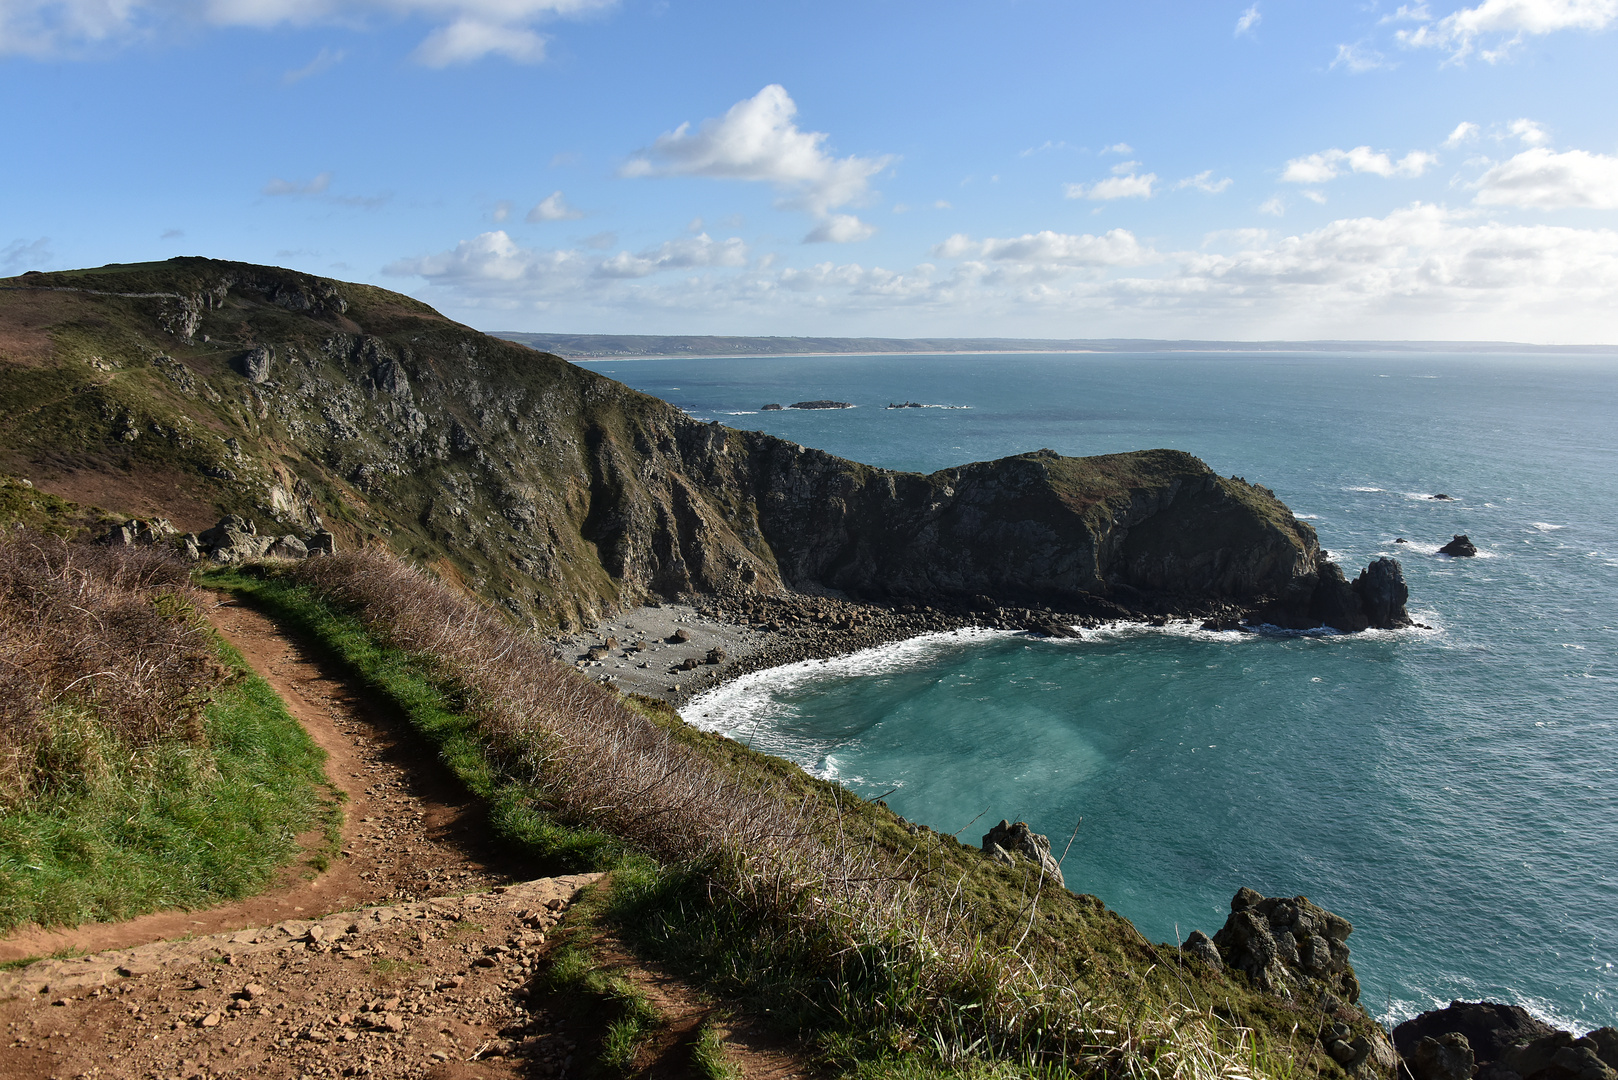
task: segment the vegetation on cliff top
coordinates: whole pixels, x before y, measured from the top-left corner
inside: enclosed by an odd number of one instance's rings
[[[9,278],[0,283],[0,466],[54,494],[200,530],[228,511],[292,533],[327,525],[346,546],[374,538],[490,599],[524,622],[586,621],[652,594],[775,592],[807,584],[933,599],[987,594],[1018,602],[1062,602],[1119,588],[1260,603],[1312,580],[1319,545],[1269,492],[1214,475],[1191,456],[1163,451],[1078,460],[1031,454],[919,476],[872,468],[760,434],[699,423],[669,405],[551,356],[456,325],[409,297],[278,269],[196,259]],[[1238,568],[1219,574],[1188,569],[1200,557]],[[1226,525],[1207,529],[1213,502],[1228,512]],[[1157,518],[1166,548],[1144,550]],[[1237,567],[1255,541],[1265,554]]]
[[[151,552],[119,554],[15,527],[0,530],[0,930],[31,922],[48,925],[126,918],[158,908],[202,906],[260,891],[297,851],[296,834],[332,820],[321,763],[324,757],[265,684],[201,621],[186,569]]]
[[[726,998],[760,1009],[839,1067],[887,1070],[903,1058],[914,1066],[967,1071],[996,1062],[1041,1073],[1072,1068],[1128,1075],[1277,1075],[1337,1068],[1294,1029],[1319,1026],[1313,1008],[1290,1006],[1144,938],[1092,896],[1075,896],[1040,879],[1037,867],[994,863],[971,846],[901,822],[885,809],[737,743],[687,727],[666,705],[641,698],[627,702],[550,659],[542,645],[415,570],[374,553],[320,560],[289,569],[213,577],[313,636],[400,705],[452,766],[492,802],[495,829],[534,858],[534,871],[612,867],[616,884],[604,914],[625,938]],[[1352,1009],[1344,1017],[1364,1029],[1369,1019]]]

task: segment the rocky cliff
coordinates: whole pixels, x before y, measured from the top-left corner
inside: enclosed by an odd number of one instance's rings
[[[1290,625],[1330,624],[1346,630],[1401,624],[1405,589],[1396,563],[1383,559],[1352,583],[1321,555],[1316,535],[1265,488],[1215,474],[1193,456],[1166,449],[1075,460],[1045,450],[923,475],[875,469],[766,435],[700,423],[662,402],[553,356],[473,331],[402,295],[272,268],[195,259],[0,279],[0,470],[29,478],[42,490],[130,515],[172,517],[181,529],[200,530],[226,512],[268,520],[266,531],[329,529],[349,544],[377,538],[540,624],[585,619],[652,595],[835,589],[868,598],[1035,603],[1076,611],[1249,613]]]

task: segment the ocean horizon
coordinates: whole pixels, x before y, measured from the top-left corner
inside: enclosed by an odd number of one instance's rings
[[[1159,942],[1219,929],[1236,888],[1308,897],[1355,923],[1349,941],[1367,1009],[1390,1024],[1456,998],[1505,1000],[1580,1031],[1618,1016],[1618,708],[1618,528],[1603,510],[1618,498],[1618,450],[1609,417],[1618,414],[1618,365],[1590,355],[1223,353],[966,354],[590,361],[584,365],[669,401],[697,418],[761,430],[875,465],[922,472],[1044,447],[1079,455],[1171,446],[1277,492],[1351,576],[1378,555],[1399,558],[1410,582],[1412,615],[1428,629],[1357,634],[1204,632],[1195,624],[1111,627],[1067,641],[988,631],[935,635],[847,657],[757,672],[692,701],[686,719],[790,759],[910,818],[973,843],[999,818],[1024,819],[1061,849],[1069,888],[1095,894]],[[760,412],[760,405],[819,399],[850,402],[851,409]],[[1437,552],[1456,532],[1472,536],[1480,557],[1456,560]],[[905,400],[954,408],[885,409]]]

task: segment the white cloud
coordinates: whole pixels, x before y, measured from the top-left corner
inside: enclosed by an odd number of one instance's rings
[[[1519,138],[1524,145],[1531,147],[1538,147],[1547,144],[1550,140],[1550,135],[1536,122],[1523,118],[1511,122],[1508,128],[1510,135]]]
[[[1138,175],[1131,172],[1126,175],[1118,175],[1089,185],[1070,183],[1064,186],[1065,197],[1071,199],[1087,199],[1095,201],[1106,201],[1124,198],[1150,198],[1153,194],[1153,188],[1159,178],[1153,173]],[[1128,163],[1132,166],[1139,163]]]
[[[1198,174],[1181,180],[1174,185],[1176,189],[1183,189],[1189,187],[1211,194],[1218,194],[1230,187],[1233,182],[1232,178],[1226,177],[1216,181],[1211,179],[1212,170],[1206,170]]]
[[[585,217],[584,212],[567,204],[562,191],[557,190],[530,209],[525,218],[530,223],[577,220]]]
[[[272,179],[262,188],[262,193],[269,196],[298,196],[324,194],[329,188],[334,175],[331,171],[324,171],[307,181],[289,181],[279,178]]]
[[[933,208],[939,210],[948,210],[953,209],[953,205],[949,201],[942,199],[934,201]]]
[[[817,243],[822,242],[845,243],[863,241],[875,233],[875,228],[851,214],[833,214],[824,219],[804,237],[803,243]]]
[[[1131,266],[1151,262],[1157,258],[1156,253],[1142,246],[1130,231],[1122,229],[1114,229],[1101,236],[1086,234],[1065,234],[1047,230],[1012,238],[975,241],[963,234],[956,234],[933,248],[932,255],[938,258],[959,258],[967,256],[1001,262],[1080,267]]]
[[[1476,50],[1491,64],[1507,57],[1511,49],[1530,36],[1539,36],[1565,30],[1599,31],[1610,25],[1618,15],[1618,0],[1485,0],[1476,7],[1460,9],[1435,22],[1426,22],[1414,29],[1398,31],[1396,35],[1401,44],[1413,48],[1436,48],[1449,50],[1452,60],[1461,60]],[[1480,41],[1494,42],[1493,47],[1479,48]]]
[[[506,221],[510,216],[514,208],[514,204],[509,200],[500,200],[495,206],[491,214],[492,219],[497,223]]]
[[[1585,208],[1598,209],[1618,209],[1618,158],[1579,150],[1556,153],[1546,148],[1535,146],[1493,166],[1477,182],[1476,204],[1545,209]]]
[[[1325,205],[1328,200],[1326,195],[1322,191],[1311,189],[1307,189],[1300,192],[1302,196],[1319,205]]]
[[[1477,138],[1480,130],[1479,126],[1475,123],[1463,121],[1457,125],[1442,145],[1449,148],[1454,148]]]
[[[1374,174],[1383,177],[1418,177],[1438,161],[1435,155],[1422,151],[1411,151],[1396,162],[1385,152],[1377,152],[1365,145],[1346,151],[1334,148],[1288,161],[1281,177],[1282,182],[1306,184],[1324,183],[1343,175],[1345,171]]]
[[[621,252],[600,263],[594,272],[595,276],[609,278],[641,278],[665,270],[717,267],[741,267],[747,264],[747,247],[738,237],[716,242],[705,233],[696,236],[684,237],[666,242],[657,248],[644,251],[637,255]]]
[[[770,333],[803,326],[803,332],[1054,336],[1433,338],[1618,342],[1618,231],[1538,225],[1516,226],[1481,219],[1478,212],[1416,204],[1381,217],[1345,218],[1293,236],[1259,229],[1220,233],[1196,251],[1157,251],[1120,229],[1100,236],[1037,232],[1006,238],[953,237],[936,246],[931,262],[900,271],[854,263],[780,266],[765,258],[742,264],[746,253],[725,242],[686,237],[663,246],[605,261],[582,252],[522,249],[501,232],[487,233],[441,254],[398,261],[387,272],[425,277],[431,300],[454,311],[546,311],[546,322],[599,323],[656,332],[677,324],[699,333],[720,325]],[[485,314],[509,326],[521,319]]]
[[[1343,67],[1355,74],[1376,70],[1388,69],[1394,66],[1380,53],[1362,43],[1338,44],[1336,56],[1329,66],[1333,69]]]
[[[832,210],[868,201],[870,180],[892,162],[892,156],[834,158],[823,149],[828,134],[800,130],[795,121],[797,106],[782,86],[773,83],[751,98],[736,103],[722,117],[705,120],[694,130],[688,122],[657,138],[650,148],[627,161],[620,174],[631,177],[684,175],[767,183],[782,193],[781,208],[804,210],[823,220],[821,229],[852,237],[854,226],[836,222]]]
[[[1263,19],[1258,9],[1259,5],[1255,2],[1241,14],[1235,25],[1234,35],[1239,36],[1251,33]]]
[[[541,19],[582,15],[611,6],[615,0],[0,0],[0,55],[72,56],[180,32],[190,26],[243,27],[263,30],[283,26],[338,26],[352,29],[378,17],[438,23],[416,50],[416,59],[429,66],[440,67],[496,54],[524,63],[543,58],[544,40],[531,26]],[[312,75],[343,58],[340,54],[321,54],[309,68],[287,73],[288,82]]]
[[[1286,205],[1281,196],[1275,195],[1258,206],[1258,212],[1269,215],[1279,217],[1285,214]]]
[[[285,72],[282,77],[283,84],[291,85],[330,69],[342,61],[347,53],[343,50],[333,50],[323,47],[315,57],[305,66]]]
[[[1103,155],[1111,153],[1116,153],[1124,155],[1134,154],[1134,150],[1128,143],[1120,142],[1103,148],[1100,152]]]
[[[499,55],[519,63],[538,63],[544,59],[546,39],[532,30],[473,17],[464,17],[449,25],[436,29],[422,42],[413,55],[424,66],[438,68],[476,61],[490,55]]]

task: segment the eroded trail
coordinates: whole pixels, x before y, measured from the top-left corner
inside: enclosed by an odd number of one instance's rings
[[[535,979],[573,901],[599,874],[536,879],[486,844],[482,811],[397,716],[262,615],[226,600],[210,613],[211,621],[271,686],[328,756],[327,776],[346,796],[341,855],[318,876],[306,857],[324,842],[319,832],[299,838],[305,853],[273,888],[255,897],[203,911],[169,912],[63,930],[29,929],[0,941],[0,959],[57,956],[0,974],[0,1080],[106,1078],[193,1080],[251,1076],[288,1080],[365,1076],[458,1080],[576,1075],[573,1058],[600,1041],[600,1019],[553,999]],[[689,1047],[703,1021],[717,1022],[738,1073],[775,1080],[808,1075],[791,1051],[751,1025],[714,1016],[711,1002],[678,980],[656,974],[598,935],[591,935],[606,964],[647,991],[665,1022],[639,1055],[633,1072],[646,1077],[693,1076]]]
[[[227,600],[210,612],[210,620],[282,698],[290,712],[328,754],[327,775],[347,796],[341,854],[325,873],[315,874],[306,856],[295,861],[275,886],[255,897],[205,910],[160,912],[117,923],[90,924],[67,930],[26,929],[0,940],[0,961],[72,951],[90,952],[258,926],[394,900],[412,900],[448,892],[485,888],[529,876],[483,842],[482,809],[410,734],[403,720],[369,699],[339,671],[289,639],[266,616]],[[299,837],[304,852],[314,852],[324,840],[318,832]]]

